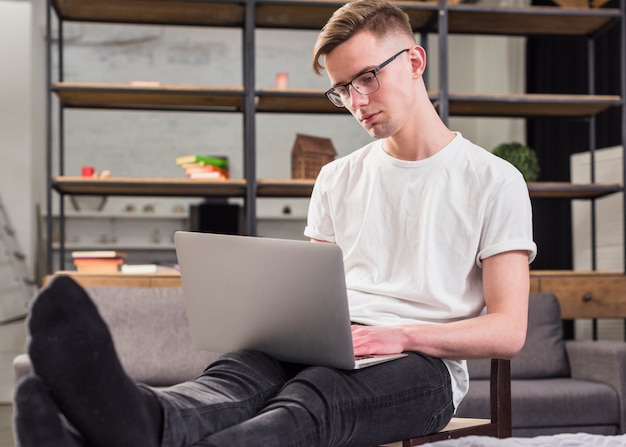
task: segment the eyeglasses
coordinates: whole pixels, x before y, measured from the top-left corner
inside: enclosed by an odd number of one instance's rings
[[[375,68],[367,71],[358,75],[349,82],[332,88],[325,92],[325,94],[330,101],[337,107],[345,107],[350,99],[350,93],[349,86],[361,94],[368,95],[375,93],[379,89],[380,85],[376,75],[377,73],[394,60],[401,54],[409,50],[408,48],[398,52]]]

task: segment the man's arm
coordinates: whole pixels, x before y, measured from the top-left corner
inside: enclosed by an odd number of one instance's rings
[[[511,358],[518,353],[524,343],[526,334],[529,291],[529,276],[528,255],[527,251],[512,251],[495,255],[483,260],[483,282],[484,294],[487,310],[486,314],[473,318],[445,324],[420,324],[391,327],[353,326],[353,337],[356,355],[380,353],[393,353],[405,351],[416,351],[435,357],[453,359],[484,358]]]

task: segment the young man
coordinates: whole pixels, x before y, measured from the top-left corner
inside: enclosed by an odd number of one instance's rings
[[[521,175],[512,166],[447,129],[430,103],[422,77],[427,60],[423,49],[416,44],[406,14],[383,0],[358,0],[338,10],[320,34],[314,51],[314,68],[319,72],[323,63],[333,87],[326,94],[336,105],[346,107],[376,141],[324,167],[314,187],[305,235],[314,240],[338,244],[343,249],[356,354],[408,352],[408,357],[361,370],[349,371],[280,362],[256,351],[225,354],[195,380],[159,391],[131,382],[116,357],[108,329],[84,291],[67,277],[59,277],[35,299],[29,319],[31,357],[36,375],[21,382],[16,393],[16,429],[21,447],[130,446],[305,446],[374,445],[437,431],[446,425],[468,388],[468,376],[464,359],[479,357],[513,357],[524,344],[529,286],[528,263],[534,257],[529,196]],[[60,412],[76,430],[76,435],[63,427],[56,412]]]

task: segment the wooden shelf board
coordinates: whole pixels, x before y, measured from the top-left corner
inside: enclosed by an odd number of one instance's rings
[[[620,13],[619,9],[597,9],[539,6],[515,8],[503,7],[489,7],[477,5],[454,5],[449,8],[449,33],[456,33],[507,35],[527,36],[532,35],[591,36],[611,25],[619,20]]]
[[[625,275],[624,271],[610,270],[601,270],[603,271],[595,270],[534,270],[530,269],[530,277],[576,277],[580,276],[597,277],[621,277]]]
[[[538,6],[520,8],[492,7],[477,5],[450,5],[449,10],[449,33],[462,33],[510,35],[547,35],[592,36],[619,19],[619,9],[597,9]],[[244,25],[245,11],[245,1],[210,0],[206,1],[180,0],[162,1],[158,0],[53,0],[58,16],[65,20],[128,23],[149,23],[154,24],[239,27]],[[261,28],[274,28],[319,30],[333,13],[343,2],[332,0],[256,0],[255,26]],[[415,2],[403,0],[395,2],[408,13],[415,32],[437,32],[438,4],[434,1]]]
[[[258,91],[257,112],[297,113],[348,113],[347,109],[343,107],[337,107],[330,102],[326,97],[323,90],[311,89],[288,89],[290,90],[265,88]]]
[[[561,182],[530,182],[528,185],[530,196],[536,199],[541,198],[556,199],[554,198],[573,199],[585,199],[598,198],[618,192],[623,190],[621,184],[576,184]]]
[[[620,105],[620,97],[615,95],[578,95],[556,94],[517,94],[465,95],[451,94],[449,98],[450,104],[449,109],[451,115],[458,116],[522,117],[537,117],[541,116],[566,117],[585,117],[595,115],[611,107]]]
[[[69,275],[74,279],[83,287],[181,287],[181,278],[179,272],[161,272],[146,274],[106,273],[86,273],[73,270],[68,270],[64,271],[56,271],[53,275],[49,275],[44,278],[44,286],[56,275]]]
[[[256,27],[261,28],[306,29],[319,31],[329,19],[335,10],[342,6],[345,2],[330,0],[306,0],[302,1],[286,0],[256,0]],[[396,4],[403,8],[410,18],[412,26],[416,32],[423,30],[434,30],[434,24],[438,17],[437,5],[436,1],[422,1],[418,2],[404,1],[395,1]]]
[[[55,83],[52,88],[66,107],[87,108],[128,108],[161,110],[242,111],[244,102],[244,90],[240,87],[165,86],[157,87],[137,87],[124,84],[73,83]],[[542,116],[584,117],[594,115],[614,106],[620,105],[621,97],[614,95],[517,94],[497,94],[467,95],[451,94],[449,98],[450,102],[450,115],[457,116],[525,117]],[[315,89],[279,89],[268,88],[257,91],[257,113],[348,113],[346,109],[334,106],[324,95],[324,91]],[[434,102],[437,102],[436,94],[431,93]]]
[[[232,197],[245,197],[246,185],[245,180],[238,179],[222,180],[207,179],[147,178],[122,178],[92,179],[80,177],[55,177],[52,181],[52,187],[57,191],[65,194],[82,195],[144,196],[179,196],[200,197],[209,196]]]
[[[52,89],[59,98],[62,104],[67,107],[88,108],[107,108],[172,109],[240,111],[243,107],[243,87],[216,87],[163,85],[158,87],[139,87],[128,84],[72,83],[54,83]]]
[[[243,25],[245,13],[245,1],[212,1],[174,0],[169,1],[151,0],[54,0],[53,3],[58,16],[66,20],[103,22],[160,24],[169,25],[222,26],[238,27]]]
[[[619,20],[620,13],[618,9],[597,9],[538,6],[521,8],[503,7],[489,7],[478,5],[450,5],[449,12],[449,33],[462,33],[522,36],[533,35],[592,36]],[[299,1],[287,0],[258,0],[256,8],[256,27],[262,27],[319,30],[337,8],[341,6],[342,2],[322,0]],[[434,1],[417,2],[405,1],[395,1],[409,16],[415,32],[438,32],[438,3]]]
[[[174,178],[122,178],[92,179],[81,177],[55,177],[52,182],[53,187],[56,191],[66,194],[80,195],[149,196],[211,196],[244,197],[246,190],[246,181],[242,179],[226,180]],[[554,182],[534,182],[528,184],[531,197],[536,198],[554,198],[583,199],[598,198],[623,190],[620,184],[577,184]],[[257,197],[309,197],[315,181],[311,179],[257,179]]]
[[[465,95],[451,94],[449,98],[450,102],[450,114],[456,116],[517,117],[550,116],[583,117],[591,116],[601,112],[611,107],[620,105],[620,97],[615,95],[576,95],[554,94],[499,94]],[[331,104],[325,96],[323,91],[311,89],[289,90],[271,89],[267,88],[257,91],[258,100],[257,107],[257,112],[302,113],[346,113],[347,109],[337,107]],[[431,98],[437,103],[436,94],[430,93]]]
[[[257,182],[257,197],[310,197],[315,180],[311,179],[269,180],[267,179],[259,179]]]

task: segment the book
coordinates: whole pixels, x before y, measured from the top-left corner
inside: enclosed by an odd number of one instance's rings
[[[193,155],[178,156],[175,160],[177,165],[197,164],[201,163],[205,165],[211,165],[228,171],[228,161],[227,157],[216,157],[197,155]]]
[[[215,172],[199,172],[201,173],[196,173],[188,175],[189,178],[194,179],[215,179],[222,180],[226,179],[220,174]]]
[[[84,259],[103,258],[107,259],[118,258],[125,258],[127,253],[114,250],[105,250],[85,251],[78,251],[72,251],[71,255],[73,259]]]
[[[162,272],[178,272],[177,268],[154,264],[123,264],[120,269],[122,273],[129,274],[142,274]]]
[[[206,176],[212,178],[222,178],[227,179],[231,176],[228,171],[211,165],[204,165],[206,166],[195,167],[191,167],[185,168],[185,174],[193,178],[194,174],[205,174],[209,173],[218,175],[214,176]]]
[[[117,273],[119,270],[119,266],[123,264],[123,258],[74,258],[74,264],[78,272],[87,273]]]

